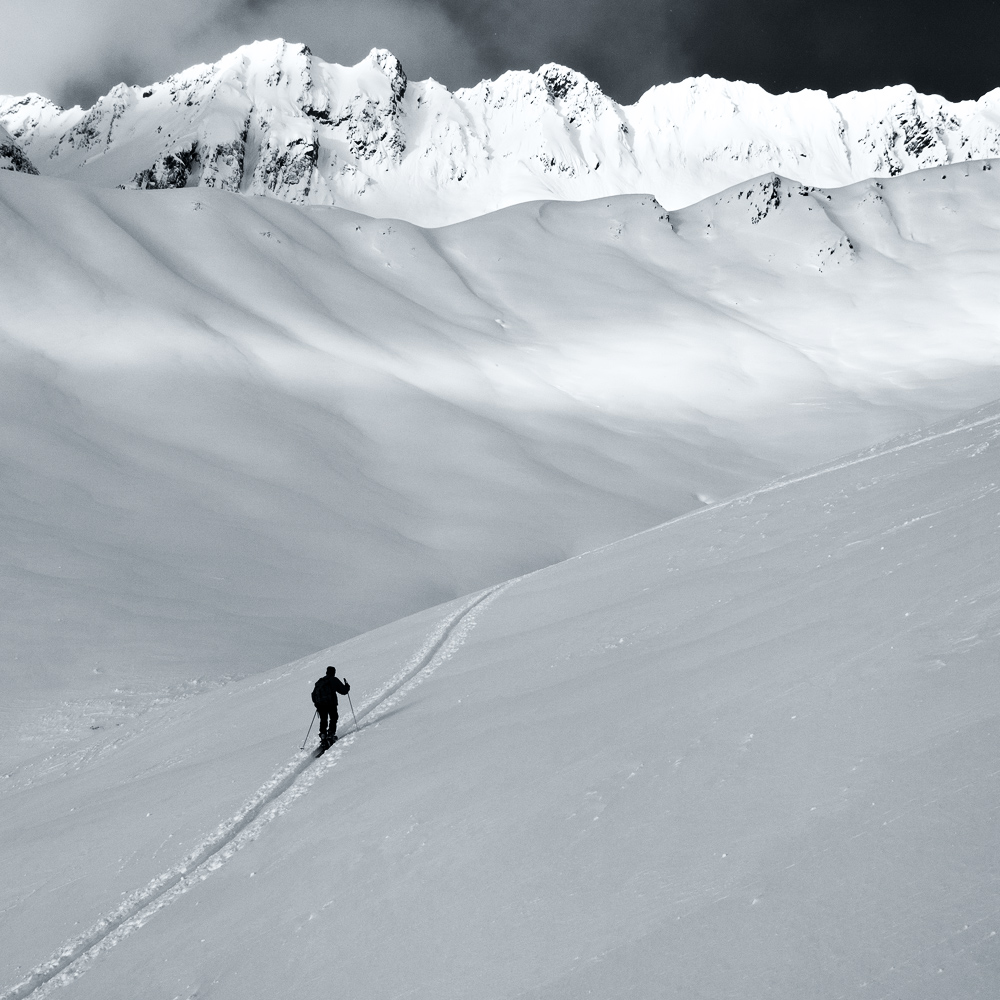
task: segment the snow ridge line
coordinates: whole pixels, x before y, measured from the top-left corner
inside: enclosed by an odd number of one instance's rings
[[[337,764],[346,748],[353,744],[360,733],[351,732],[317,762],[311,751],[300,753],[255,792],[235,815],[226,820],[182,861],[129,895],[115,911],[99,920],[91,929],[65,943],[51,958],[31,971],[25,979],[0,995],[0,1000],[40,1000],[56,989],[77,979],[90,968],[96,958],[146,923],[158,911],[208,877],[247,844],[256,839],[266,824],[286,811],[294,800],[304,794],[317,778]],[[476,623],[477,613],[518,580],[514,579],[477,594],[440,622],[403,668],[364,702],[356,712],[358,722],[370,715],[377,721],[456,652]],[[353,718],[338,727],[338,734],[354,727]]]

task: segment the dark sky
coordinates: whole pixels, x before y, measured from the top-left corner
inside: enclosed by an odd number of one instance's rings
[[[454,89],[512,69],[534,69],[547,60],[565,63],[594,79],[615,99],[629,104],[650,86],[702,73],[755,82],[774,92],[812,87],[835,94],[905,82],[953,100],[978,97],[1000,84],[1000,0],[930,4],[882,0],[806,3],[799,0],[673,0],[224,0],[178,0],[152,5],[149,0],[0,0],[5,29],[0,39],[0,93],[40,92],[64,103],[88,103],[120,80],[145,84],[199,61],[209,61],[254,38],[282,37],[307,43],[318,55],[333,61],[355,63],[374,45],[394,50],[412,79],[433,76]]]

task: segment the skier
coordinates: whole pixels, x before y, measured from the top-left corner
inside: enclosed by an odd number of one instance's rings
[[[328,666],[325,675],[316,682],[312,692],[312,699],[320,718],[320,747],[324,750],[335,742],[338,719],[338,694],[345,695],[350,691],[350,684],[337,678],[335,666]]]

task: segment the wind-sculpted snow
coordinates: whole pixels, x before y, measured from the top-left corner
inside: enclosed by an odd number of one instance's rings
[[[156,913],[212,875],[245,846],[259,836],[266,825],[286,813],[293,802],[306,793],[315,782],[336,765],[366,727],[375,724],[457,652],[476,623],[477,615],[516,581],[509,581],[463,602],[458,609],[443,619],[401,670],[368,696],[338,729],[339,743],[316,762],[311,749],[291,760],[254,793],[238,810],[199,844],[184,860],[156,877],[146,886],[129,894],[119,907],[84,933],[65,943],[51,959],[31,971],[23,981],[0,994],[0,1000],[37,1000],[79,978],[99,956],[145,925]],[[364,728],[358,725],[368,719]]]
[[[774,171],[809,185],[830,186],[1000,155],[1000,90],[958,105],[900,86],[831,98],[818,90],[773,96],[758,86],[703,77],[652,88],[633,106],[619,106],[579,72],[549,63],[534,73],[519,70],[453,93],[432,80],[409,82],[397,58],[380,49],[352,68],[323,62],[302,46],[276,40],[245,46],[210,65],[197,65],[160,83],[137,87],[118,86],[89,109],[62,109],[38,95],[0,98],[0,119],[42,173],[99,185],[150,188],[204,186],[310,204],[334,204],[373,216],[401,218],[423,225],[443,225],[520,202],[548,198],[576,200],[630,193],[651,193],[669,209],[686,205],[759,174]]]

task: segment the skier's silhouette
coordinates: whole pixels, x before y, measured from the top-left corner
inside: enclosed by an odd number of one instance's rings
[[[336,732],[338,720],[338,694],[347,694],[350,689],[350,684],[337,678],[335,666],[328,666],[326,674],[317,681],[312,692],[312,699],[320,718],[320,740],[322,745],[327,746],[336,741]]]

